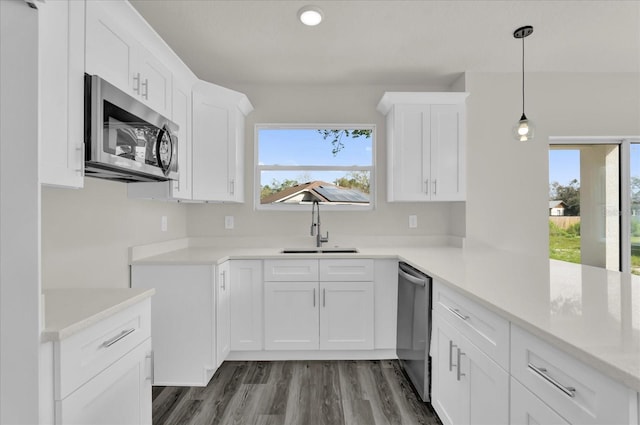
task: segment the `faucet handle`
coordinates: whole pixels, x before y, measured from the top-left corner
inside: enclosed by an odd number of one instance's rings
[[[320,235],[320,242],[323,243],[327,243],[329,240],[329,232],[327,231],[325,236],[324,237]]]

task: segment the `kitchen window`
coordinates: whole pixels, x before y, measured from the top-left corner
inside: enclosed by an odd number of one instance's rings
[[[374,181],[375,125],[342,125],[330,124],[308,125],[265,125],[256,125],[255,180],[255,205],[257,210],[308,210],[313,201],[318,200],[326,210],[353,210],[360,211],[373,209],[375,196]]]

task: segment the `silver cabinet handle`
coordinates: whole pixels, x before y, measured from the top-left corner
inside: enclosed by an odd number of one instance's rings
[[[152,385],[153,384],[154,372],[154,370],[153,351],[145,355],[145,359],[148,363],[149,367],[149,376],[145,379],[151,381]]]
[[[453,342],[451,339],[449,342],[449,371],[452,371],[453,367],[457,365],[455,365],[453,363],[452,356],[454,347],[457,347]]]
[[[433,194],[435,195],[437,192],[437,179],[434,179],[433,182]]]
[[[323,288],[323,307],[327,306],[326,305],[326,288]]]
[[[551,384],[568,396],[572,398],[575,397],[576,388],[572,387],[568,387],[563,385],[546,373],[547,369],[542,367],[538,367],[531,363],[528,363],[528,368],[530,369]]]
[[[466,376],[466,374],[462,373],[461,370],[461,356],[466,355],[459,349],[461,348],[457,348],[457,380],[460,381],[462,376]]]
[[[316,305],[316,290],[314,287],[313,294],[313,307],[317,306]]]
[[[471,317],[469,316],[461,314],[459,309],[457,309],[447,306],[444,307],[448,309],[448,310],[459,318],[464,321],[468,320]]]
[[[136,73],[133,77],[134,84],[133,91],[139,94],[140,94],[140,73]]]
[[[429,179],[426,179],[425,182],[425,194],[429,194]]]
[[[232,196],[235,192],[235,180],[233,179],[231,179],[229,183],[230,194],[232,194]]]
[[[141,85],[142,85],[142,97],[146,100],[148,100],[148,79],[145,78]]]
[[[76,168],[75,171],[82,174],[84,171],[84,166],[85,154],[84,152],[85,148],[85,144],[83,143],[76,148],[76,149],[81,157],[80,160],[80,168]]]
[[[105,348],[113,345],[127,336],[135,331],[135,327],[130,329],[124,330],[114,337],[110,339],[103,342],[102,344]]]
[[[223,270],[221,274],[221,286],[222,290],[226,290],[226,271]]]

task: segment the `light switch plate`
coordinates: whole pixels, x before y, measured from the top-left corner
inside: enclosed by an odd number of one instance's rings
[[[417,228],[418,226],[417,220],[417,216],[415,215],[409,215],[409,228]]]
[[[233,229],[234,227],[234,216],[225,216],[225,229]]]

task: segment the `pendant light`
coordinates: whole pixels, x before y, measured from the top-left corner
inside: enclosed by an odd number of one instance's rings
[[[518,123],[514,128],[514,136],[517,141],[529,141],[533,139],[534,134],[532,122],[528,120],[525,114],[525,96],[524,73],[524,61],[525,57],[524,50],[524,38],[532,34],[533,30],[533,26],[524,26],[515,30],[513,34],[514,38],[518,39],[522,39],[522,114]]]

